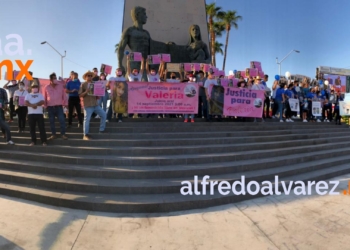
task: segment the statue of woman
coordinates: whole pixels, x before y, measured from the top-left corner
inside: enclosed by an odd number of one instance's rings
[[[191,25],[189,29],[190,38],[189,41],[187,49],[189,51],[190,55],[191,62],[200,63],[210,63],[210,57],[207,45],[203,42],[201,36],[200,27],[197,25]]]

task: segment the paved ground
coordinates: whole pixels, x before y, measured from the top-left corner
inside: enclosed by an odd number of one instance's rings
[[[133,215],[99,213],[53,207],[27,201],[0,196],[0,250],[35,249],[72,249],[77,250],[142,249],[165,250],[194,249],[297,249],[350,249],[350,196],[316,196],[306,197],[286,196],[282,195],[265,197],[235,204],[202,210],[158,215]],[[341,181],[340,190],[348,189],[347,184],[350,179],[350,175],[335,178]]]

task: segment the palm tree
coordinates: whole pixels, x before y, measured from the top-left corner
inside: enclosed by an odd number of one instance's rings
[[[222,9],[221,7],[217,7],[215,3],[211,3],[206,5],[206,12],[208,17],[208,21],[210,36],[210,44],[215,44],[216,37],[215,34],[214,23],[216,19],[224,14],[224,12],[220,10]],[[216,66],[215,53],[214,46],[211,46],[210,50],[211,48],[212,65]]]
[[[119,48],[119,43],[115,45],[115,53],[117,53]]]
[[[222,17],[222,22],[224,23],[226,31],[226,38],[224,55],[223,64],[223,70],[225,70],[226,59],[227,55],[227,51],[229,39],[229,34],[232,26],[238,29],[238,24],[236,23],[240,20],[242,20],[242,17],[238,15],[236,11],[227,11]]]
[[[214,48],[215,54],[220,53],[222,56],[223,54],[223,48],[222,50],[223,44],[216,41],[215,44]]]

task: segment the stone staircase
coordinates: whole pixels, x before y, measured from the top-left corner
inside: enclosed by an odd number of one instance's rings
[[[128,213],[148,213],[178,211],[202,208],[236,202],[261,196],[233,195],[222,196],[216,191],[216,195],[201,195],[184,196],[180,194],[181,182],[187,180],[193,182],[194,175],[198,175],[200,181],[204,175],[209,175],[211,180],[226,180],[232,183],[245,175],[247,181],[254,180],[260,182],[267,180],[273,181],[276,174],[283,181],[296,180],[305,181],[327,179],[350,172],[350,135],[348,125],[337,126],[332,123],[285,123],[267,122],[263,123],[241,122],[199,122],[186,124],[176,119],[169,121],[165,119],[134,119],[121,123],[108,123],[105,135],[98,133],[99,121],[95,119],[91,125],[93,141],[82,141],[82,128],[73,127],[67,130],[68,140],[57,139],[49,143],[48,147],[43,147],[39,144],[33,147],[29,147],[30,139],[28,130],[23,134],[18,134],[15,122],[11,124],[15,146],[0,144],[0,194],[57,206],[96,211]],[[48,121],[46,121],[47,134],[50,135]]]

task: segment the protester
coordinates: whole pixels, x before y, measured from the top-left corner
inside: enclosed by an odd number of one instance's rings
[[[270,103],[271,89],[268,87],[267,86],[268,79],[269,77],[268,75],[264,75],[264,78],[261,83],[265,86],[265,96],[263,112],[263,118],[271,119],[270,112]]]
[[[285,100],[285,94],[284,96],[285,89],[284,91],[285,83],[280,83],[280,84],[279,88],[276,88],[276,92],[274,101],[274,105],[278,104],[277,105],[277,107],[279,115],[280,122],[284,122],[283,119],[283,112]]]
[[[343,98],[341,94],[339,93],[341,92],[336,92],[336,101],[334,111],[336,117],[335,120],[335,124],[337,125],[341,125],[341,119],[339,107],[339,102],[344,100],[343,99]]]
[[[272,118],[276,118],[276,114],[278,110],[278,105],[275,99],[276,97],[277,90],[278,90],[280,86],[279,85],[279,80],[275,80],[272,87],[272,97],[273,105],[272,114]]]
[[[83,122],[83,117],[81,111],[81,106],[79,94],[78,94],[81,84],[80,80],[78,78],[78,73],[74,72],[71,77],[72,77],[72,80],[67,83],[66,87],[66,91],[69,95],[68,104],[68,128],[72,127],[73,114],[74,107],[77,113],[78,119],[78,128],[82,126]]]
[[[57,117],[60,124],[60,130],[62,139],[66,140],[68,138],[65,133],[66,133],[66,127],[65,123],[64,110],[63,106],[67,106],[68,104],[67,96],[64,89],[64,84],[58,81],[55,73],[50,74],[50,84],[45,88],[44,93],[44,104],[46,109],[48,113],[51,131],[52,135],[47,140],[53,140],[57,138],[56,134],[55,121],[55,117]]]
[[[14,96],[15,111],[16,111],[18,118],[18,133],[24,132],[26,123],[26,119],[28,110],[27,106],[25,106],[25,97],[28,93],[25,89],[24,83],[22,82],[21,82],[17,85],[19,85],[19,89],[15,91]]]
[[[93,76],[92,80],[93,82],[98,81],[99,81],[100,78],[98,74],[98,70],[95,66],[95,68],[93,68]]]
[[[208,73],[208,77],[204,85],[205,89],[207,104],[208,110],[207,117],[207,121],[212,121],[212,117],[210,107],[211,93],[209,93],[209,87],[212,86],[217,86],[218,84],[217,80],[216,80],[214,75],[212,71],[209,71]],[[218,121],[222,121],[222,117],[220,114],[218,117]]]
[[[198,105],[198,117],[201,118],[207,118],[207,106],[206,95],[204,85],[207,79],[204,77],[204,73],[203,71],[199,71],[197,77],[197,82],[199,86]]]
[[[79,96],[83,98],[84,108],[84,133],[83,140],[91,140],[92,138],[89,134],[90,125],[90,121],[91,117],[94,112],[101,117],[100,122],[100,127],[99,129],[100,133],[104,133],[106,124],[106,114],[100,106],[98,105],[96,96],[88,95],[89,89],[90,89],[90,85],[94,83],[92,81],[93,73],[89,71],[83,75],[83,79],[86,81],[80,86],[79,92]]]
[[[16,80],[11,80],[6,83],[3,88],[7,90],[8,90],[9,94],[9,98],[10,100],[9,104],[10,110],[10,118],[9,122],[13,122],[13,118],[15,114],[15,109],[14,105],[13,96],[16,90],[18,90],[18,85]],[[10,81],[13,84],[9,85]]]
[[[130,59],[128,54],[127,59],[127,72],[128,78],[130,82],[141,82],[142,80],[143,75],[144,71],[144,60],[142,57],[141,68],[139,69],[135,68],[131,69],[130,63]]]
[[[295,122],[290,118],[292,117],[292,113],[291,108],[289,103],[289,99],[294,98],[294,95],[292,90],[294,86],[293,82],[292,84],[291,82],[288,86],[287,90],[285,91],[283,95],[284,95],[284,101],[286,109],[286,115],[285,113],[286,118],[286,122]]]
[[[101,106],[105,113],[107,109],[107,102],[109,98],[109,94],[107,90],[107,87],[105,90],[105,94],[104,96],[99,98],[98,101],[98,105]],[[106,81],[106,77],[107,77],[105,73],[101,73],[100,76],[99,81]],[[101,118],[98,116],[94,117],[97,118]]]
[[[163,66],[162,62],[159,67],[158,73],[157,73],[155,68],[151,67],[153,68],[149,69],[148,60],[146,60],[146,69],[148,80],[148,82],[160,82],[160,72],[162,69],[162,64]]]
[[[3,135],[6,140],[6,143],[9,145],[14,145],[14,143],[11,139],[11,134],[9,125],[6,123],[5,118],[5,112],[7,109],[8,102],[8,98],[6,90],[2,88],[0,88],[0,127]]]
[[[251,89],[254,90],[259,90],[264,91],[264,98],[266,94],[265,90],[266,88],[265,86],[262,82],[260,76],[257,76],[255,80],[255,84],[253,85]],[[264,106],[263,104],[262,120],[260,121],[264,122],[265,117],[264,110]],[[256,122],[257,121],[255,117],[254,122]]]
[[[107,89],[111,89],[111,87],[110,85],[115,82],[126,82],[126,80],[124,76],[121,68],[117,68],[115,72],[116,73],[116,77],[110,77],[107,83]],[[107,118],[106,122],[108,122],[112,120],[113,110],[113,103],[111,100],[109,107],[107,115]],[[122,122],[122,114],[118,114],[118,122]]]
[[[36,145],[36,124],[38,124],[41,142],[43,146],[47,146],[47,140],[44,121],[42,104],[43,106],[45,102],[44,97],[40,92],[39,94],[39,85],[35,82],[33,82],[31,86],[31,93],[27,94],[25,98],[26,105],[28,108],[28,119],[30,128],[31,140],[30,146],[32,146]]]
[[[191,123],[194,123],[195,122],[194,117],[196,115],[192,114],[184,114],[184,122],[187,123],[188,121],[189,116],[191,120]],[[195,76],[191,74],[189,77],[188,83],[192,83],[190,82],[194,83],[196,82],[196,78]]]

